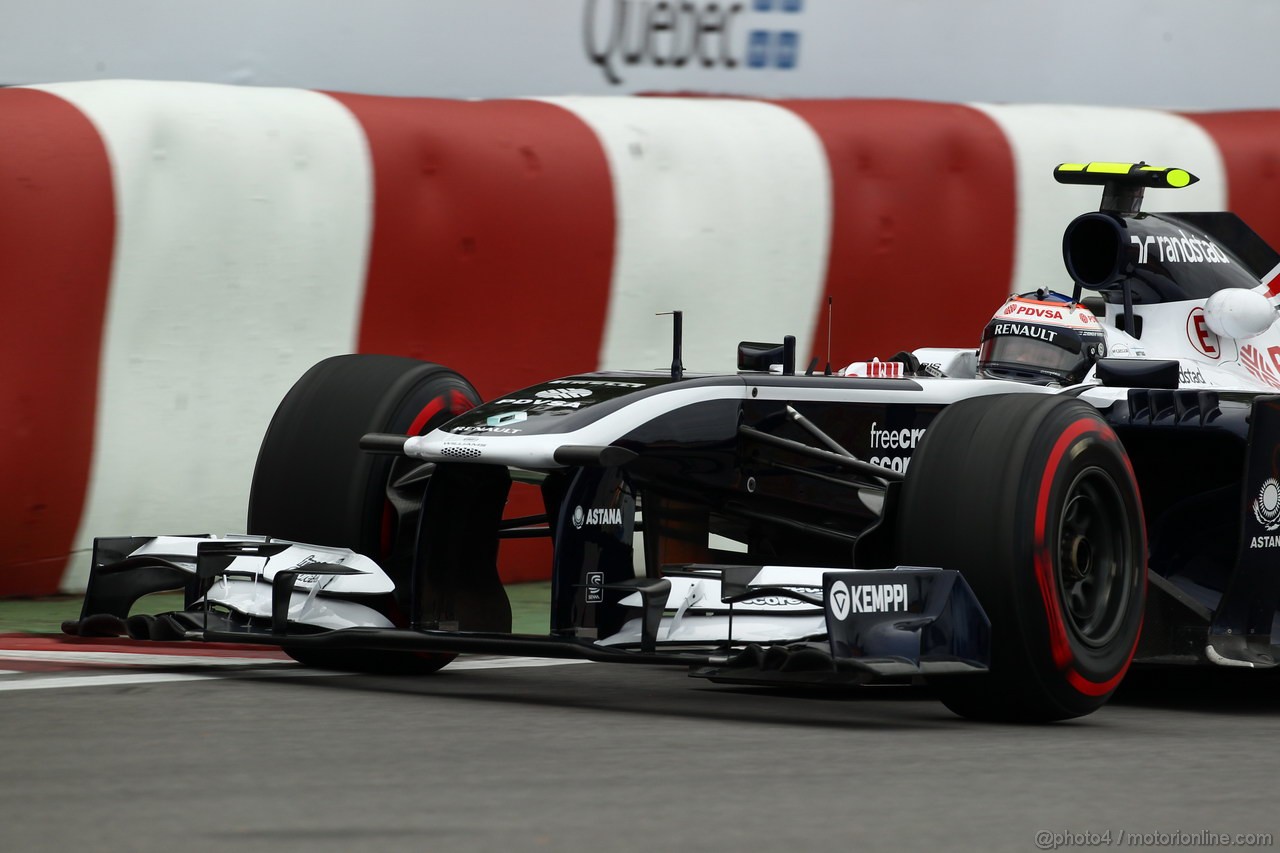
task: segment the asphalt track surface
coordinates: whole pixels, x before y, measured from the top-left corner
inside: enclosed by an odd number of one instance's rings
[[[204,658],[198,648],[153,658],[120,657],[134,649],[0,637],[0,751],[4,765],[0,804],[5,851],[522,851],[1037,850],[1037,833],[1276,832],[1276,745],[1280,740],[1280,690],[1275,679],[1193,679],[1174,689],[1148,678],[1094,716],[1067,724],[1035,727],[979,725],[957,720],[920,688],[877,688],[823,697],[708,685],[668,668],[467,657],[435,676],[408,678],[337,675],[302,669],[270,653]]]

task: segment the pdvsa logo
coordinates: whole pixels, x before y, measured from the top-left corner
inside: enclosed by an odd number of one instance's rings
[[[1062,310],[1051,306],[1045,307],[1031,306],[1020,303],[1012,303],[1002,311],[1006,315],[1017,315],[1051,319],[1060,321],[1066,319]]]
[[[805,0],[753,0],[749,3],[708,0],[585,0],[583,20],[584,49],[589,60],[600,68],[609,84],[619,85],[624,82],[620,72],[624,66],[660,68],[793,69],[799,64],[800,32],[796,28]]]

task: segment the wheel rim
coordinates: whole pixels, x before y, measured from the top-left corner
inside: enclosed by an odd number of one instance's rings
[[[1101,469],[1092,466],[1075,477],[1067,491],[1059,521],[1056,575],[1065,621],[1074,638],[1089,648],[1103,648],[1124,629],[1136,566],[1130,557],[1129,514],[1119,488],[1111,476]]]

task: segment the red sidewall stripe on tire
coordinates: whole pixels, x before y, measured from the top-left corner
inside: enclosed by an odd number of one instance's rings
[[[419,412],[405,434],[409,436],[420,436],[424,427],[435,416],[445,409],[446,397],[442,395],[435,398]]]
[[[1069,683],[1079,692],[1091,696],[1102,696],[1115,689],[1123,678],[1136,651],[1140,628],[1122,666],[1116,675],[1103,682],[1096,682],[1083,675],[1076,667],[1054,579],[1052,560],[1047,543],[1048,506],[1053,483],[1064,455],[1076,440],[1087,433],[1095,433],[1107,441],[1115,440],[1114,434],[1089,419],[1079,419],[1066,428],[1055,442],[1045,466],[1045,475],[1041,482],[1036,504],[1034,528],[1034,566],[1048,627],[1051,654],[1055,665],[1064,672]],[[1126,457],[1125,464],[1132,477],[1132,470]]]
[[[432,400],[420,411],[406,431],[405,435],[412,436],[421,435],[427,424],[437,415],[446,410],[452,416],[458,415],[474,407],[473,403],[458,389],[451,389],[448,393],[437,397]]]
[[[111,171],[104,143],[90,121],[66,100],[42,91],[13,88],[0,90],[0,207],[6,213],[0,233],[0,278],[4,283],[4,319],[0,341],[0,399],[4,399],[5,415],[0,422],[0,468],[5,488],[0,489],[0,595],[39,595],[54,592],[76,535],[90,477],[101,351],[115,235],[115,215]]]
[[[426,426],[434,417],[447,409],[450,414],[455,416],[473,408],[473,403],[457,388],[434,398],[417,414],[405,433],[408,437],[421,435]],[[385,555],[389,549],[393,515],[392,507],[388,504],[384,508],[381,525],[382,537],[382,553]]]

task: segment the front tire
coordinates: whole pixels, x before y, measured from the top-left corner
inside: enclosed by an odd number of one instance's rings
[[[247,532],[313,544],[348,548],[371,558],[387,568],[400,591],[407,587],[407,576],[392,569],[409,565],[409,556],[394,544],[413,541],[395,529],[397,517],[388,504],[388,484],[395,458],[361,451],[357,441],[366,433],[424,434],[481,402],[477,391],[460,375],[440,365],[395,356],[359,354],[334,356],[317,363],[295,383],[279,405],[263,439],[250,491]],[[440,669],[456,656],[451,654],[290,648],[284,650],[301,663],[322,668],[379,673],[423,673]],[[401,625],[406,604],[389,596],[379,609]]]
[[[1094,408],[1078,400],[1055,395],[1013,394],[969,399],[951,405],[930,425],[912,460],[903,486],[897,528],[901,564],[959,569],[973,589],[992,622],[992,663],[990,675],[933,680],[942,702],[961,716],[979,719],[1039,722],[1082,716],[1102,707],[1124,677],[1138,642],[1146,594],[1146,540],[1140,498],[1134,473],[1119,439]]]

